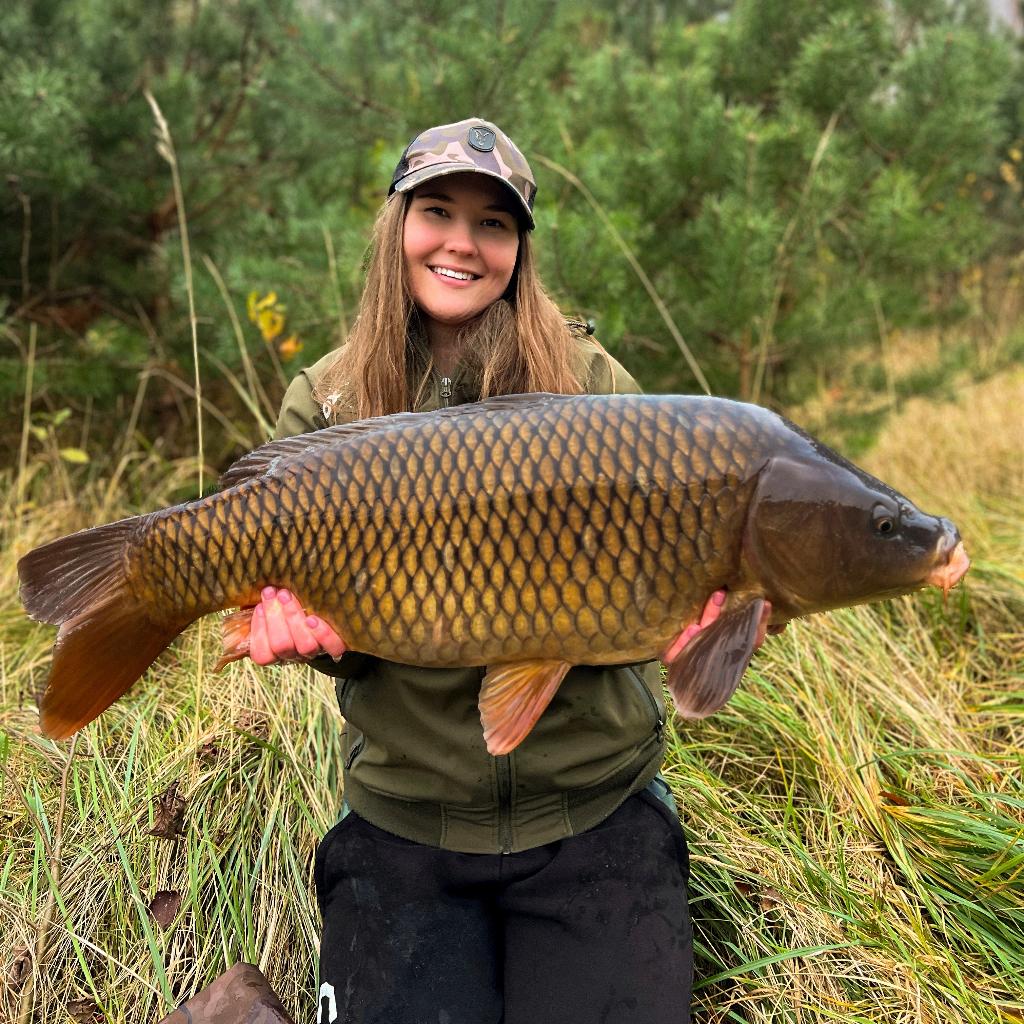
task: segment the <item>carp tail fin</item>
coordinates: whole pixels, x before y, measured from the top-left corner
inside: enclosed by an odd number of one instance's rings
[[[32,618],[59,626],[48,684],[40,705],[40,725],[44,734],[55,739],[65,739],[99,715],[130,687],[187,624],[153,623],[130,590],[125,572],[125,545],[144,517],[133,517],[55,540],[26,554],[18,563],[21,600]]]
[[[756,597],[723,611],[716,621],[704,629],[684,647],[680,656],[669,665],[667,683],[677,710],[684,718],[697,719],[705,717],[721,709],[734,694],[754,652],[760,620],[765,603],[764,598]]]

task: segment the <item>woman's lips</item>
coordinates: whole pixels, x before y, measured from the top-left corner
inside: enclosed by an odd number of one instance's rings
[[[428,266],[428,269],[433,277],[453,286],[463,286],[472,284],[480,279],[481,275],[477,275],[470,271],[466,271],[455,268]],[[443,270],[453,271],[461,275],[470,275],[457,277],[442,273]]]

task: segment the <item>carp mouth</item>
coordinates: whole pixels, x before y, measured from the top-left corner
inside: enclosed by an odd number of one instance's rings
[[[971,564],[961,540],[957,541],[948,554],[945,563],[932,570],[925,578],[924,585],[932,585],[942,588],[945,600],[951,588],[957,584],[965,575]]]

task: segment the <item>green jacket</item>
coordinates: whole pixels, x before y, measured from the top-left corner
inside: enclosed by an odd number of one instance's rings
[[[665,709],[658,664],[605,667],[577,666],[569,671],[547,710],[524,742],[508,755],[493,757],[486,752],[476,703],[485,668],[427,669],[389,662],[350,651],[337,663],[326,657],[314,659],[315,668],[335,676],[340,710],[345,720],[344,755],[344,791],[349,807],[382,829],[418,842],[469,853],[513,852],[537,846],[592,828],[655,777],[663,758]],[[328,356],[293,379],[283,402],[275,435],[279,438],[326,427],[326,412],[312,397],[312,387],[332,356]],[[582,330],[572,330],[588,367],[587,390],[595,394],[640,392],[631,376]],[[479,385],[463,370],[444,388],[450,405],[478,400]],[[441,381],[424,390],[417,412],[442,406]],[[331,422],[346,422],[354,417],[335,411]]]

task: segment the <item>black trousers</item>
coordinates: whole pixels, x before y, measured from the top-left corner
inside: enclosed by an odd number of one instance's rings
[[[693,962],[692,935],[686,896],[687,848],[675,813],[648,790],[631,797],[605,821],[586,833],[516,854],[461,854],[396,838],[351,812],[325,835],[315,859],[316,892],[322,919],[318,1024],[667,1024],[689,1024]]]

